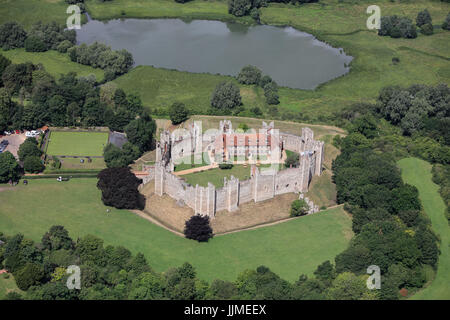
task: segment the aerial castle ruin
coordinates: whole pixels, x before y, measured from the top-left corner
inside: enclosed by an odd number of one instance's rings
[[[273,198],[281,194],[292,192],[301,194],[308,191],[309,184],[313,176],[321,174],[324,155],[324,142],[315,140],[313,132],[310,128],[303,128],[301,136],[281,132],[274,128],[274,122],[268,124],[264,122],[258,132],[253,131],[233,130],[231,121],[225,120],[220,122],[219,129],[209,130],[202,132],[202,125],[200,121],[195,121],[186,129],[173,132],[165,131],[161,133],[160,140],[157,144],[154,174],[155,193],[160,196],[166,194],[181,203],[186,205],[194,210],[195,214],[206,215],[213,219],[217,211],[225,210],[232,211],[238,209],[238,205],[252,201],[258,202]],[[192,160],[196,164],[202,164],[204,159],[209,157],[210,164],[205,169],[216,168],[221,163],[245,164],[250,166],[250,178],[242,181],[232,176],[228,179],[224,178],[223,188],[216,188],[210,181],[206,187],[197,185],[193,186],[184,181],[181,176],[175,173],[175,165],[183,160]],[[299,166],[279,170],[279,165],[284,162],[285,149],[299,154]],[[258,167],[264,162],[264,167]]]

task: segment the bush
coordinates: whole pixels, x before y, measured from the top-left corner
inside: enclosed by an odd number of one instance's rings
[[[210,221],[208,216],[194,215],[186,222],[184,232],[186,238],[196,240],[200,242],[205,242],[209,240],[209,239],[213,237],[213,232],[210,226]]]
[[[431,23],[427,23],[427,24],[422,25],[420,28],[421,33],[425,35],[432,35],[434,33],[433,26]]]
[[[446,18],[442,25],[442,29],[446,30],[450,30],[450,13],[449,13]]]
[[[220,163],[222,164],[219,164],[219,168],[221,169],[228,170],[233,168],[233,164],[224,163]]]
[[[425,10],[419,12],[416,18],[416,24],[418,27],[422,27],[423,25],[430,24],[432,23],[432,19],[427,9],[423,9]]]
[[[297,199],[299,200],[294,200],[291,204],[290,216],[293,217],[302,216],[307,214],[309,210],[309,206],[308,205],[304,199]]]
[[[24,45],[27,52],[42,52],[47,51],[46,45],[38,37],[34,36],[29,36],[25,41]]]

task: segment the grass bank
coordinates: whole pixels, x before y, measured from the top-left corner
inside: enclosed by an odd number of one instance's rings
[[[421,300],[450,299],[450,289],[449,285],[450,281],[450,229],[445,214],[446,207],[438,191],[439,186],[432,182],[431,165],[426,161],[415,158],[407,158],[399,161],[398,164],[402,171],[402,177],[405,182],[415,186],[419,191],[419,197],[426,213],[431,220],[433,231],[441,238],[440,249],[441,253],[439,257],[438,269],[434,280],[430,285],[413,296],[412,299]]]
[[[92,74],[96,76],[97,81],[102,81],[104,77],[104,72],[100,69],[72,62],[67,54],[63,54],[52,50],[45,52],[26,52],[25,49],[17,49],[5,51],[0,49],[0,53],[16,64],[28,62],[32,62],[34,64],[38,64],[40,63],[44,66],[45,70],[57,79],[63,74],[66,74],[70,72],[75,72],[79,76],[85,77]]]

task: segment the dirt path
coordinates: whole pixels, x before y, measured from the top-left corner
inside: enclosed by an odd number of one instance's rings
[[[214,236],[221,236],[238,232],[257,229],[265,227],[271,226],[290,221],[294,219],[297,219],[301,217],[292,217],[284,218],[279,220],[248,227],[243,228],[235,230],[219,233],[214,233]],[[143,218],[169,231],[175,234],[184,238],[184,234],[180,232],[166,226],[155,219],[148,214],[142,211],[138,210],[130,210],[130,211]],[[327,210],[343,206],[343,204],[332,206],[327,208]]]
[[[220,167],[216,164],[210,164],[210,165],[194,168],[183,170],[177,172],[173,172],[173,174],[177,176],[184,175],[197,172],[208,170]]]
[[[172,229],[159,222],[159,221],[155,219],[148,214],[142,211],[138,210],[129,210],[134,213],[140,217],[145,219],[175,234],[184,238],[184,234],[175,230]]]

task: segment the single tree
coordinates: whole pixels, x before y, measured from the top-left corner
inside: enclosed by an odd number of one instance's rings
[[[0,183],[5,183],[10,181],[18,181],[20,177],[20,167],[12,153],[8,151],[0,153]]]
[[[240,92],[239,87],[231,82],[224,82],[217,85],[212,95],[211,102],[212,107],[226,111],[230,110],[242,104]]]
[[[172,124],[176,125],[181,123],[187,120],[188,118],[189,113],[184,103],[179,102],[175,102],[170,106],[169,111],[169,113]]]
[[[108,168],[101,171],[98,175],[98,181],[97,186],[102,192],[102,200],[105,205],[115,207],[119,209],[143,209],[145,206],[145,199],[143,195],[139,193],[138,186],[142,183],[142,179],[138,179],[130,170],[129,168]]]
[[[298,200],[294,200],[291,204],[291,208],[290,215],[292,217],[301,216],[307,214],[309,210],[309,206],[308,205],[304,199],[296,199]]]
[[[245,84],[259,84],[262,75],[261,70],[256,67],[251,65],[246,65],[248,66],[243,67],[237,77],[237,79],[240,83]]]
[[[416,19],[416,24],[419,28],[420,27],[426,24],[430,24],[432,23],[432,19],[430,14],[427,9],[423,9],[425,10],[420,11],[417,16]]]
[[[186,238],[196,240],[200,242],[204,242],[209,240],[213,235],[212,229],[210,225],[210,221],[208,216],[194,215],[190,219],[186,221],[185,226],[184,233]]]

